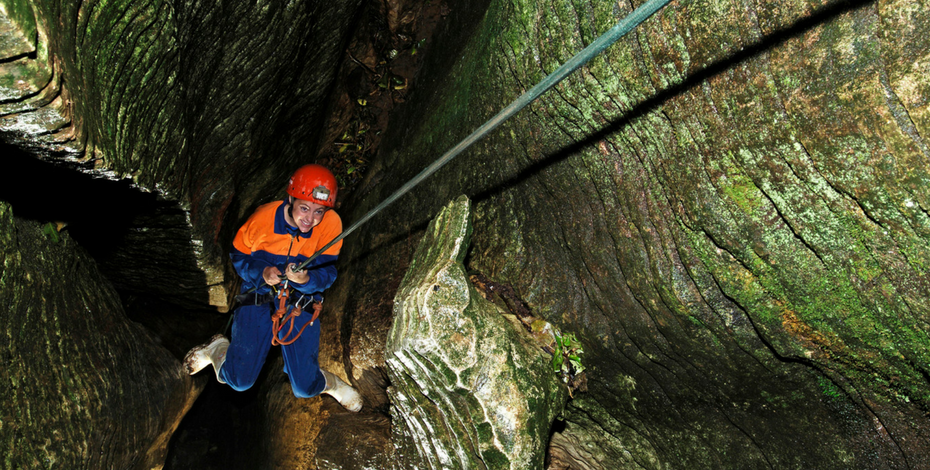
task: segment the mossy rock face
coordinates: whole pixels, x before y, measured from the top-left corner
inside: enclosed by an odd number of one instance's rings
[[[328,90],[338,67],[359,0],[328,2],[223,1],[211,2],[145,0],[2,0],[0,16],[0,114],[0,131],[4,140],[32,150],[47,160],[106,179],[128,182],[177,205],[164,222],[183,225],[170,240],[144,239],[161,227],[161,214],[136,220],[136,233],[142,236],[141,244],[158,244],[193,261],[194,273],[180,273],[192,287],[180,292],[161,291],[163,297],[175,296],[188,305],[206,302],[220,308],[228,307],[228,288],[237,280],[227,265],[229,248],[235,232],[258,205],[282,197],[284,184],[295,169],[317,158],[315,145],[322,132]],[[131,274],[139,268],[115,260],[106,270],[126,281],[123,290],[146,292],[152,287]],[[170,254],[149,275],[169,285],[174,276]]]
[[[644,468],[791,468],[814,467],[885,468],[928,467],[930,347],[930,199],[926,136],[930,134],[930,18],[920,4],[905,0],[816,4],[792,0],[761,2],[676,1],[445,167],[347,241],[340,267],[340,303],[327,304],[349,320],[330,334],[340,349],[325,352],[327,363],[346,357],[365,365],[351,370],[353,379],[377,375],[393,298],[427,224],[447,201],[466,193],[474,202],[474,235],[464,264],[497,282],[511,286],[534,314],[577,336],[585,348],[589,391],[569,404],[557,444],[581,464],[620,460]],[[22,34],[11,48],[35,51],[3,65],[23,80],[22,100],[3,95],[4,129],[28,145],[66,153],[95,175],[132,181],[177,201],[190,234],[178,237],[186,252],[195,254],[206,283],[222,292],[229,240],[257,202],[279,195],[283,176],[304,160],[305,145],[317,137],[326,76],[342,47],[348,16],[358,2],[3,1]],[[383,136],[383,149],[344,220],[355,220],[630,11],[629,5],[613,2],[449,1],[448,19],[428,48],[418,87]],[[27,291],[2,291],[18,316],[7,328],[25,328],[23,309],[42,305],[42,290],[26,282]],[[4,251],[4,283],[40,266],[53,278],[59,263],[18,262],[17,246]],[[84,319],[78,292],[70,292],[34,320]],[[53,369],[64,362],[42,359],[43,342],[18,344],[20,331],[10,331],[11,350]],[[45,408],[45,421],[33,422],[35,456],[50,448],[36,432],[58,416],[58,408]],[[569,442],[602,446],[589,460],[565,447]],[[481,454],[487,463],[513,462],[506,452],[489,447]],[[93,355],[78,366],[89,375],[112,358]],[[19,435],[6,424],[14,409],[2,414],[4,439],[17,443]],[[88,355],[109,339],[87,333]],[[443,368],[434,379],[457,384],[458,375]],[[477,436],[494,435],[489,422],[478,421]],[[37,397],[47,388],[35,385],[28,394]],[[115,299],[87,302],[91,310]]]
[[[585,347],[589,392],[568,404],[562,442],[600,442],[607,455],[632,454],[628,462],[648,468],[794,468],[837,465],[864,468],[928,466],[930,346],[927,318],[930,313],[930,173],[927,164],[930,17],[911,2],[812,4],[793,1],[761,3],[674,2],[468,150],[377,219],[378,232],[363,235],[364,271],[397,273],[391,266],[443,202],[462,192],[474,199],[474,234],[466,266],[499,283],[511,285],[534,314],[576,335]],[[357,211],[369,209],[628,13],[628,6],[614,3],[491,1],[468,38],[440,46],[456,51],[423,75],[433,77],[393,123]],[[631,431],[648,441],[629,440]]]
[[[431,224],[421,241],[395,300],[395,315],[386,348],[394,438],[408,468],[473,468],[512,469],[541,468],[551,424],[567,399],[567,389],[559,383],[550,366],[550,357],[514,322],[508,321],[498,307],[481,297],[470,285],[462,263],[469,243],[471,206],[468,198],[460,197],[448,205]]]
[[[59,233],[55,224],[44,225],[14,217],[9,205],[0,201],[0,304],[0,389],[0,469],[69,468],[159,468],[163,465],[170,436],[199,391],[198,383],[181,371],[179,363],[150,332],[126,318],[117,294],[83,250],[71,240],[66,230]]]

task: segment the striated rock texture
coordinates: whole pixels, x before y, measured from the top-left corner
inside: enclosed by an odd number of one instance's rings
[[[4,307],[0,312],[0,397],[0,468],[12,470],[40,468],[94,469],[109,468],[150,470],[162,467],[170,437],[199,392],[200,386],[180,370],[176,359],[144,328],[126,318],[115,291],[99,272],[93,260],[65,232],[57,233],[50,223],[45,230],[36,223],[14,217],[9,205],[0,201],[0,302]]]
[[[360,0],[331,2],[225,1],[211,2],[148,0],[116,1],[0,0],[0,131],[4,140],[35,150],[50,160],[76,162],[79,169],[103,178],[129,181],[174,203],[176,208],[135,221],[136,242],[156,244],[195,262],[173,264],[169,253],[156,270],[149,264],[133,263],[134,256],[115,256],[106,267],[123,290],[154,293],[192,305],[207,302],[221,308],[227,307],[227,288],[236,278],[228,276],[226,257],[233,234],[258,204],[278,197],[292,171],[315,156],[327,96]],[[164,226],[185,227],[188,232],[161,238],[145,238]],[[152,283],[139,282],[134,273],[147,269]],[[185,282],[171,282],[181,276]]]
[[[549,465],[558,468],[929,468],[930,424],[930,211],[928,126],[930,22],[925,3],[909,0],[809,2],[794,0],[764,2],[676,1],[368,224],[344,249],[338,291],[327,297],[327,314],[347,321],[325,323],[323,363],[343,366],[376,410],[386,410],[384,351],[395,293],[429,220],[449,201],[465,193],[474,201],[474,236],[463,264],[498,284],[510,286],[532,313],[577,336],[584,346],[589,388],[569,402],[551,441]],[[190,302],[226,306],[226,253],[232,233],[258,202],[280,196],[281,181],[319,137],[320,105],[357,2],[244,2],[0,0],[0,128],[4,140],[55,154],[96,176],[129,180],[178,204],[166,210],[171,236],[151,239],[145,229],[165,226],[141,217],[132,238],[135,247],[164,240],[165,264],[115,264],[100,270],[163,298],[178,294],[175,278],[194,279],[195,289],[181,294]],[[5,466],[42,467],[78,452],[103,466],[131,465],[161,427],[134,418],[151,403],[168,401],[162,374],[146,375],[144,391],[98,381],[85,402],[68,387],[82,387],[112,362],[115,376],[160,369],[162,359],[141,368],[128,339],[146,334],[107,318],[86,325],[88,311],[114,311],[116,300],[82,297],[92,276],[70,264],[29,262],[27,245],[43,239],[33,229],[18,232],[18,246],[3,250],[3,279],[27,280],[0,286],[4,300],[44,295],[31,283],[71,268],[75,290],[12,306],[6,327],[8,402],[1,416],[4,445],[28,450],[3,453]],[[447,20],[419,53],[429,54],[413,92],[381,138],[384,146],[344,220],[356,219],[638,4],[594,1],[449,0]],[[96,436],[114,426],[124,432],[109,434],[100,458]],[[68,194],[65,202],[93,206],[85,194]],[[58,346],[76,366],[49,352]],[[59,334],[61,324],[86,335]],[[314,439],[339,442],[323,431]]]
[[[376,279],[389,286],[405,268],[412,244],[444,203],[464,192],[475,201],[474,238],[464,264],[500,284],[511,285],[534,314],[577,336],[584,345],[589,389],[569,402],[553,445],[553,461],[586,468],[930,468],[930,173],[928,98],[930,94],[930,20],[925,3],[909,1],[849,2],[711,2],[676,1],[374,219],[345,258],[357,281],[347,287],[359,296],[347,313],[356,323],[383,315]],[[444,38],[430,46],[444,52],[425,67],[419,88],[383,139],[384,145],[347,219],[364,213],[632,9],[630,3],[493,0],[478,14],[476,5],[452,4]],[[354,325],[344,336],[350,353],[364,361],[361,347],[372,340]]]
[[[479,295],[469,283],[463,264],[471,233],[471,203],[463,195],[445,207],[427,228],[395,299],[395,318],[386,344],[386,359],[391,385],[389,389],[394,441],[404,468],[516,469],[541,468],[551,424],[564,405],[568,392],[552,372],[550,359],[517,323],[506,319],[499,308]]]
[[[280,197],[288,175],[315,155],[329,90],[360,0],[330,2],[110,0],[0,0],[0,140],[27,149],[46,164],[36,167],[34,158],[14,158],[1,146],[5,164],[17,172],[0,191],[0,198],[24,209],[56,209],[76,239],[99,243],[95,261],[128,301],[135,301],[146,325],[154,325],[176,356],[210,336],[192,334],[205,328],[202,311],[189,315],[174,306],[226,309],[238,279],[232,272],[227,255],[234,232],[258,204]],[[158,357],[131,350],[153,340],[142,328],[111,326],[118,320],[89,318],[88,311],[118,312],[119,300],[110,288],[109,297],[83,295],[81,283],[107,283],[95,274],[43,306],[38,323],[14,308],[5,327],[40,337],[71,337],[57,328],[77,321],[79,335],[64,342],[74,365],[52,355],[25,355],[16,336],[18,369],[8,369],[19,382],[24,371],[52,386],[46,401],[35,384],[8,403],[32,414],[16,421],[2,408],[4,446],[16,444],[17,453],[0,451],[13,468],[44,468],[57,459],[56,468],[130,468],[145,461],[148,469],[159,465],[158,451],[142,458],[157,431],[164,446],[181,414],[167,395],[164,373],[178,374],[178,363],[159,349]],[[129,191],[101,192],[78,190],[69,177],[50,178],[52,163],[57,170],[99,180],[97,188],[111,182],[134,189],[132,198],[123,198]],[[58,391],[85,385],[87,395],[68,395],[81,405],[71,414],[60,414]],[[0,285],[0,299],[45,295],[22,282]],[[33,267],[11,263],[3,275],[12,279],[27,275]],[[45,271],[56,282],[72,264],[67,261]],[[67,378],[61,387],[52,377],[92,377],[74,386]],[[173,304],[147,309],[146,297]],[[22,181],[40,183],[24,192]],[[13,257],[23,245],[2,251]],[[300,409],[294,398],[281,405]],[[24,244],[36,234],[20,234]],[[172,379],[189,386],[187,376]],[[268,411],[272,422],[281,416]],[[101,329],[83,325],[95,321]]]

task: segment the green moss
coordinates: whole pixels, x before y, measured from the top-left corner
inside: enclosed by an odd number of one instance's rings
[[[750,179],[740,174],[734,174],[720,182],[723,193],[730,198],[742,209],[748,213],[752,213],[758,208],[763,207],[763,198],[759,190]]]
[[[792,27],[811,15],[811,6],[800,1],[758,5],[684,2],[612,47],[477,147],[449,181],[480,181],[492,194],[478,204],[480,231],[471,261],[484,272],[506,275],[539,316],[578,326],[601,373],[590,410],[580,414],[595,418],[598,433],[626,437],[621,421],[653,431],[656,444],[684,450],[666,453],[667,465],[699,468],[687,458],[719,458],[706,447],[726,432],[696,418],[665,418],[668,405],[682,416],[694,402],[719,402],[726,385],[743,379],[766,390],[759,403],[770,403],[781,412],[824,411],[821,395],[835,398],[842,390],[798,369],[828,370],[879,400],[916,399],[912,391],[925,383],[914,364],[927,364],[927,341],[918,326],[925,307],[910,307],[901,298],[914,298],[925,288],[905,286],[901,279],[919,279],[919,273],[892,274],[926,265],[925,242],[906,226],[914,223],[895,214],[902,200],[879,176],[896,168],[873,165],[884,150],[867,125],[857,124],[884,95],[874,88],[874,42],[856,42],[856,29],[828,18],[791,38],[758,35]],[[465,89],[471,114],[486,118],[557,65],[610,14],[621,16],[624,4],[544,5],[520,2],[493,3],[477,42],[494,45],[464,59],[449,90]],[[437,107],[446,124],[474,118],[461,114],[464,105],[449,96]],[[748,430],[761,415],[726,417],[745,425],[740,432],[777,438],[782,430]],[[871,32],[875,15],[866,8],[842,13],[843,22],[854,16]],[[454,140],[437,131],[429,144],[414,144],[411,153],[422,153]],[[682,392],[692,371],[708,379],[708,390]],[[802,463],[766,451],[767,465],[794,468]],[[751,43],[771,45],[762,55],[739,56],[739,48]],[[815,436],[798,415],[785,434]],[[631,386],[624,379],[639,368],[656,379]],[[698,77],[707,79],[669,95],[664,87]],[[838,438],[820,456],[849,456]],[[719,451],[729,459],[753,455],[735,445]],[[727,66],[709,78],[693,74],[712,64]],[[705,441],[695,442],[678,425],[698,421],[688,432]],[[633,450],[639,457],[656,451],[645,443]],[[783,391],[785,380],[803,392]],[[623,449],[624,443],[611,442],[610,450]],[[905,145],[893,147],[893,161]]]
[[[818,378],[818,383],[824,395],[831,399],[838,400],[845,396],[844,392],[832,381],[825,377]]]
[[[493,447],[490,447],[481,451],[481,459],[488,469],[498,469],[511,468],[511,463],[507,456],[504,453]]]
[[[485,421],[481,421],[475,426],[476,430],[476,434],[479,440],[479,442],[487,444],[492,442],[494,438],[493,426],[489,423]]]
[[[32,45],[34,49],[36,47],[35,42],[37,34],[36,19],[31,2],[19,0],[0,0],[0,5],[8,18],[23,34],[23,35]]]

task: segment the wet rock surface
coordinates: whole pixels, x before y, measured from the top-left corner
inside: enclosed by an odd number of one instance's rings
[[[302,402],[289,397],[279,362],[270,361],[267,381],[230,418],[241,434],[230,462],[249,468],[383,465],[390,378],[383,357],[397,291],[430,220],[450,201],[465,193],[474,200],[474,234],[463,265],[497,284],[509,286],[531,314],[577,336],[584,346],[588,389],[569,402],[554,430],[547,463],[554,468],[926,468],[928,425],[928,232],[928,16],[911,1],[805,3],[787,0],[772,3],[676,2],[399,201],[345,243],[339,281],[327,297],[321,363],[360,388],[367,402],[364,412],[334,427],[328,397]],[[4,76],[23,80],[0,83],[3,139],[51,152],[89,175],[137,184],[177,204],[156,219],[140,217],[133,248],[158,242],[156,287],[184,272],[185,301],[225,308],[234,279],[225,257],[233,232],[258,203],[280,197],[281,178],[310,154],[332,159],[336,141],[350,128],[351,143],[380,144],[380,152],[367,152],[368,174],[344,205],[343,220],[355,220],[629,11],[629,5],[598,2],[448,1],[422,64],[382,64],[372,45],[409,54],[421,38],[350,43],[359,69],[345,73],[353,88],[338,100],[344,106],[416,69],[417,90],[390,88],[371,100],[382,112],[346,108],[341,122],[391,123],[376,139],[360,138],[360,127],[323,127],[321,106],[345,45],[354,3],[56,1],[16,2],[0,29]],[[143,365],[125,341],[145,333],[105,318],[79,340],[50,332],[46,343],[17,342],[29,325],[18,315],[7,327],[11,345],[5,379],[30,388],[29,396],[84,407],[58,408],[14,393],[0,431],[9,446],[25,444],[32,454],[6,453],[20,465],[46,466],[37,455],[70,458],[57,439],[92,442],[109,424],[71,418],[93,406],[128,419],[103,457],[118,466],[165,439],[149,420],[176,409],[151,403],[175,402],[161,372],[135,378],[155,390],[114,394],[97,372],[113,365],[118,376],[168,367],[167,355]],[[37,330],[86,319],[73,306],[116,312],[114,300],[87,297],[83,278],[68,292],[47,297]],[[167,341],[183,313],[148,322],[172,355],[203,340],[194,330],[215,328],[216,318],[193,320],[182,341]],[[122,279],[135,314],[149,311],[143,268],[117,260],[104,274]],[[395,4],[384,29],[404,35],[415,5]],[[350,461],[338,461],[330,446],[345,432],[356,445]],[[5,250],[3,279],[20,278],[32,268],[13,260]],[[80,374],[79,390],[106,390],[85,401],[76,394],[56,401]],[[58,343],[79,362],[65,370],[48,350]],[[4,285],[0,294],[12,299],[45,291]],[[17,408],[36,412],[33,422],[15,421]],[[54,371],[50,378],[37,381],[33,368]],[[299,426],[281,417],[302,416]]]
[[[549,428],[567,400],[568,389],[559,383],[550,366],[551,359],[515,320],[508,320],[497,306],[478,295],[465,275],[463,260],[468,248],[471,228],[471,203],[464,195],[447,205],[431,223],[422,239],[396,297],[394,321],[387,341],[386,359],[391,385],[388,392],[391,402],[392,432],[405,468],[541,468],[548,443]]]
[[[188,305],[204,301],[224,310],[229,304],[229,290],[236,281],[227,264],[227,252],[236,229],[259,204],[277,198],[288,174],[314,156],[314,144],[320,138],[327,95],[360,1],[276,3],[231,1],[216,3],[145,1],[59,1],[16,2],[6,9],[13,43],[0,56],[26,62],[16,71],[23,96],[11,96],[0,107],[0,128],[5,140],[72,164],[72,169],[115,181],[128,181],[172,203],[166,210],[135,218],[134,244],[161,245],[167,251],[156,255],[168,264],[174,251],[199,272],[201,279],[175,290],[174,295]],[[138,276],[138,265],[114,262],[115,276],[130,284],[128,289],[147,290],[145,279]],[[116,256],[129,261],[139,255],[129,250]]]
[[[157,468],[162,465],[173,432],[198,395],[203,384],[181,374],[179,361],[158,343],[157,338],[140,325],[127,319],[115,290],[99,272],[94,262],[66,231],[59,232],[54,224],[41,224],[15,217],[8,203],[0,202],[0,301],[6,307],[0,312],[2,363],[0,370],[0,390],[4,398],[0,407],[0,440],[4,449],[1,467],[7,469],[46,468]]]
[[[907,3],[839,2],[816,6],[787,1],[770,4],[674,3],[422,184],[371,223],[380,231],[359,236],[355,268],[391,281],[406,268],[410,248],[442,205],[464,192],[475,202],[474,235],[465,268],[512,287],[533,314],[577,335],[584,345],[588,392],[569,402],[557,443],[579,466],[613,468],[603,462],[635,468],[733,468],[833,466],[888,468],[925,467],[928,418],[927,263],[927,185],[925,142],[927,76],[913,67],[928,61],[926,15],[913,15]],[[629,11],[623,5],[492,1],[475,24],[453,6],[450,17],[472,34],[446,45],[457,52],[428,62],[418,92],[395,117],[349,217],[362,215]],[[350,307],[360,319],[380,302],[377,298]],[[582,447],[594,443],[600,449],[587,455]]]

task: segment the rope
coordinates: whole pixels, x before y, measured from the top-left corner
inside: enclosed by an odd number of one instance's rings
[[[307,259],[294,268],[299,271],[304,268],[321,254],[361,226],[379,212],[405,194],[418,184],[437,171],[467,148],[490,132],[590,60],[668,4],[672,0],[648,0],[603,34],[532,88],[523,94],[488,121],[427,167],[335,238]],[[249,293],[259,288],[255,287]]]
[[[519,97],[513,102],[405,184],[382,202],[363,216],[351,226],[309,258],[295,268],[299,271],[333,245],[344,238],[422,181],[437,171],[467,148],[490,132],[590,60],[632,30],[670,2],[670,0],[648,0],[584,49],[574,56],[532,88]]]
[[[296,334],[292,336],[294,330],[296,318],[302,314],[303,308],[300,304],[300,300],[296,301],[292,307],[287,304],[289,289],[285,288],[280,291],[278,298],[279,304],[277,310],[272,316],[272,337],[271,342],[272,346],[279,345],[289,345],[295,342],[307,327],[312,325],[318,317],[322,309],[322,302],[312,301],[313,314],[310,321],[303,326]],[[280,333],[288,321],[290,321],[288,332],[282,335]]]

